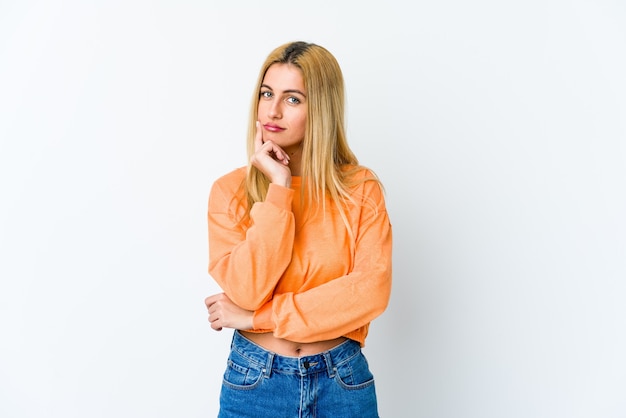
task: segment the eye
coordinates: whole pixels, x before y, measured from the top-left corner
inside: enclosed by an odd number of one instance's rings
[[[265,90],[260,92],[260,98],[268,99],[272,97],[273,96],[272,92]]]
[[[299,104],[302,102],[297,97],[291,96],[286,99],[286,101],[287,103],[292,104]]]

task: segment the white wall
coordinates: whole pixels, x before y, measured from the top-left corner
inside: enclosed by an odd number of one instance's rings
[[[473,1],[350,3],[319,1],[302,6],[291,1],[223,2],[204,1],[156,2],[3,1],[0,11],[0,417],[214,417],[230,332],[213,333],[207,325],[203,297],[218,290],[207,273],[206,202],[212,180],[245,162],[244,135],[248,105],[258,68],[269,50],[284,42],[301,39],[325,45],[339,60],[347,77],[350,142],[363,163],[374,169],[385,182],[395,235],[394,292],[389,310],[373,323],[366,352],[376,376],[382,417],[469,418],[510,417],[622,417],[626,415],[626,307],[626,15],[623,1]]]

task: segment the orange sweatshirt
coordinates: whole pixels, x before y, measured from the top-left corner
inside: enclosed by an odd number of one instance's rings
[[[244,211],[240,203],[246,199],[241,185],[246,175],[246,168],[242,167],[218,179],[211,188],[208,211],[209,245],[209,272],[229,298],[240,307],[254,311],[254,332],[272,332],[276,337],[303,343],[326,340],[344,336],[364,344],[370,321],[382,313],[388,304],[391,288],[392,231],[380,185],[374,181],[365,181],[354,188],[352,195],[358,204],[348,206],[347,216],[354,235],[352,239],[337,209],[327,197],[325,211],[306,210],[311,206],[300,199],[301,177],[293,177],[291,188],[270,184],[265,201],[253,204],[248,222],[239,223]],[[363,167],[358,176],[372,176],[369,171]]]

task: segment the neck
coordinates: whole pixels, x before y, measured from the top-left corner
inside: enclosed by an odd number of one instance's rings
[[[301,176],[301,162],[300,158],[291,157],[289,164],[290,171],[292,176]]]
[[[301,176],[301,148],[296,149],[292,151],[293,150],[286,151],[290,157],[289,166],[292,176]]]

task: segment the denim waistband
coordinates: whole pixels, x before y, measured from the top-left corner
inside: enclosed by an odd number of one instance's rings
[[[299,374],[303,375],[327,371],[330,378],[334,377],[337,366],[359,354],[361,350],[360,344],[353,340],[348,339],[337,346],[327,351],[313,355],[298,357],[283,356],[266,350],[262,347],[243,336],[240,332],[235,331],[233,337],[231,349],[251,362],[256,364],[262,369],[264,374],[268,377],[272,371]]]

